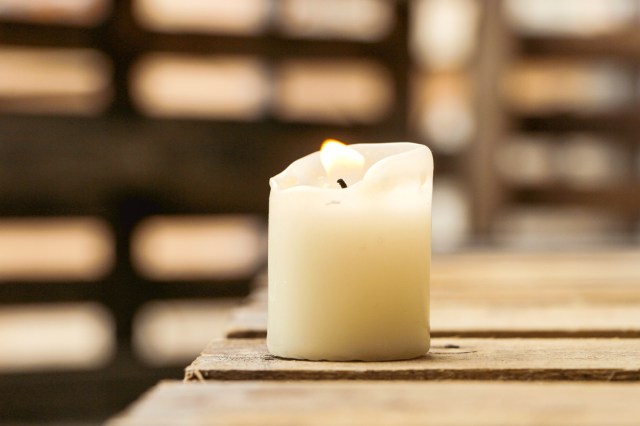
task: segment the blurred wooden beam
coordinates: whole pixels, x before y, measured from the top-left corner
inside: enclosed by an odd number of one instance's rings
[[[608,187],[579,189],[571,187],[559,183],[554,184],[523,186],[513,186],[513,201],[517,203],[540,205],[555,205],[578,206],[615,213],[633,218],[640,214],[640,184],[634,183],[617,184]]]
[[[472,224],[475,237],[479,239],[490,238],[492,231],[493,219],[505,196],[503,187],[495,169],[494,162],[495,152],[499,151],[507,129],[505,108],[501,103],[501,93],[502,73],[510,52],[510,35],[507,30],[502,12],[502,2],[498,1],[483,2],[478,41],[478,45],[474,67],[476,94],[475,92],[476,106],[477,138],[470,147],[466,160],[467,168],[467,177],[472,206]]]
[[[230,54],[253,55],[270,58],[323,57],[369,57],[373,59],[408,56],[408,49],[398,45],[398,40],[403,40],[408,30],[407,17],[400,17],[394,31],[384,38],[376,41],[363,41],[343,39],[327,39],[293,38],[271,32],[259,36],[251,35],[246,36],[198,33],[167,33],[150,31],[138,26],[130,16],[127,26],[120,22],[111,24],[108,19],[101,27],[91,28],[44,24],[16,23],[3,22],[0,26],[0,39],[4,45],[31,47],[76,48],[99,48],[104,45],[103,38],[111,38],[122,43],[126,41],[125,45],[120,46],[120,50],[135,51],[139,53],[165,51],[169,52],[205,54]],[[118,37],[108,36],[120,32]],[[401,7],[403,14],[406,6]]]
[[[614,60],[636,64],[640,57],[640,31],[636,27],[631,29],[618,31],[611,34],[588,37],[546,37],[526,36],[519,38],[518,47],[521,54],[531,57],[548,57],[552,56],[575,59]]]
[[[32,282],[18,281],[0,282],[0,305],[28,304],[41,302],[54,303],[96,301],[109,304],[110,298],[103,297],[107,283],[95,282]],[[203,279],[199,281],[192,280],[176,281],[150,281],[144,282],[144,302],[152,300],[167,300],[205,298],[215,298],[247,295],[251,279],[223,280]],[[133,286],[140,286],[141,281],[136,282],[125,282],[124,285]]]
[[[92,47],[95,42],[95,30],[88,28],[73,26],[9,22],[2,22],[0,25],[0,39],[3,45],[8,45],[30,47],[74,48],[87,48]]]
[[[606,133],[636,135],[640,129],[640,112],[634,107],[630,106],[627,110],[599,113],[573,114],[565,113],[515,114],[514,119],[517,124],[518,128],[525,132],[604,132]]]
[[[15,115],[0,117],[4,141],[0,148],[0,194],[4,201],[0,207],[0,214],[44,214],[50,209],[75,214],[85,211],[99,212],[105,209],[104,204],[125,194],[140,194],[166,203],[166,207],[185,212],[198,210],[202,212],[253,212],[267,214],[268,179],[283,170],[290,162],[318,149],[322,141],[329,135],[352,143],[394,139],[395,131],[383,125],[350,127],[304,124],[291,124],[273,121],[247,123],[239,122],[210,122],[202,120],[174,120],[115,117],[84,118],[78,117],[40,117]],[[63,207],[71,203],[78,208]]]

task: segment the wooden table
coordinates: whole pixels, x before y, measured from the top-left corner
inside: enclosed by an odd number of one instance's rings
[[[245,305],[235,311],[226,331],[226,339],[213,341],[185,371],[185,382],[165,382],[158,385],[127,411],[112,420],[112,425],[165,424],[419,424],[494,425],[500,424],[597,425],[640,425],[640,251],[617,250],[595,253],[516,254],[481,252],[434,257],[432,276],[432,347],[428,355],[415,360],[392,362],[313,362],[276,359],[266,351],[266,286],[258,286]]]

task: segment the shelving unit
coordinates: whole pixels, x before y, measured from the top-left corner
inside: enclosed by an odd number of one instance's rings
[[[485,125],[488,129],[485,138],[494,145],[484,159],[485,174],[494,177],[490,185],[476,185],[472,191],[476,199],[484,188],[489,188],[489,201],[484,202],[491,207],[473,209],[474,216],[483,211],[492,212],[481,214],[474,230],[484,232],[491,236],[504,213],[511,208],[576,208],[591,212],[611,215],[622,224],[623,234],[615,236],[615,241],[631,244],[638,243],[637,228],[640,218],[640,185],[637,172],[638,140],[640,133],[640,94],[637,90],[640,73],[640,29],[632,25],[602,34],[588,36],[520,33],[498,4],[485,9],[485,26],[488,19],[493,19],[492,31],[502,27],[502,32],[493,43],[485,37],[480,44],[489,50],[478,54],[479,59],[478,68],[486,61],[493,64],[499,76],[478,81],[479,94],[500,86],[501,80],[516,63],[534,60],[560,66],[566,62],[608,66],[625,72],[632,76],[635,93],[628,94],[631,101],[616,106],[593,109],[559,111],[554,108],[532,112],[522,112],[510,105],[507,93],[498,91],[478,100],[482,106],[494,102],[488,110],[497,115],[500,124],[494,127]],[[625,163],[618,165],[628,171],[624,177],[610,182],[598,182],[596,178],[586,182],[573,182],[551,176],[544,181],[520,184],[496,173],[495,163],[498,152],[510,143],[515,136],[526,135],[552,139],[551,144],[561,144],[569,137],[577,134],[593,136],[624,150],[627,156]],[[574,168],[577,164],[565,163],[559,167]],[[480,157],[472,153],[469,161],[478,161]],[[582,87],[586,91],[594,88]]]

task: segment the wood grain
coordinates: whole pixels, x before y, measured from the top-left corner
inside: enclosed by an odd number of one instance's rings
[[[430,352],[425,357],[407,361],[385,362],[320,362],[280,359],[268,354],[264,339],[242,339],[214,341],[205,350],[185,371],[185,381],[196,381],[217,379],[224,380],[574,380],[635,381],[640,380],[640,339],[488,339],[443,338],[433,339]]]
[[[233,424],[252,425],[353,425],[426,424],[470,426],[529,425],[578,426],[623,425],[637,425],[640,418],[640,383],[534,383],[514,382],[502,383],[480,382],[311,382],[215,382],[191,383],[165,382],[158,385],[132,407],[110,422],[108,426]]]

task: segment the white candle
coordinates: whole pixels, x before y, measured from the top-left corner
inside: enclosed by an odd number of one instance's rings
[[[274,355],[289,358],[316,360],[389,360],[419,357],[429,350],[429,307],[431,203],[433,162],[430,150],[422,145],[405,142],[344,145],[335,145],[297,160],[270,181],[268,282],[268,349]],[[343,179],[348,187],[342,188],[337,179]]]

